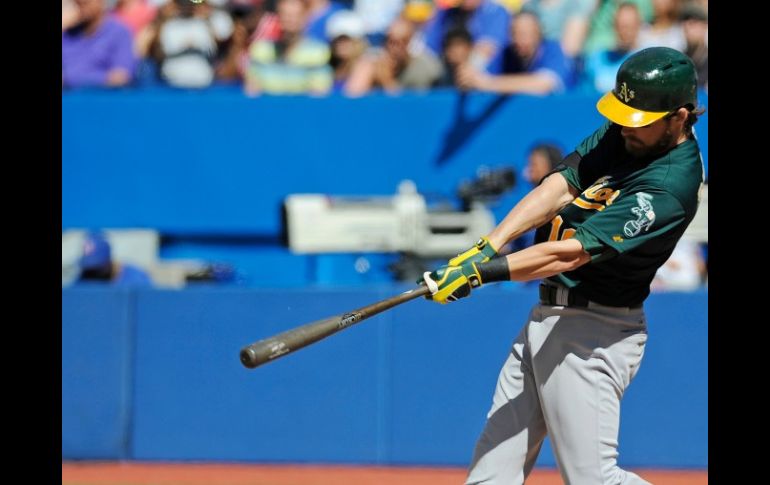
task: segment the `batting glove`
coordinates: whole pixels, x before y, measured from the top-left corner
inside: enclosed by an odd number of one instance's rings
[[[488,262],[489,260],[497,255],[497,251],[486,237],[481,237],[474,246],[462,253],[449,260],[447,264],[443,267],[456,266],[462,266],[466,264]],[[425,284],[424,278],[417,278],[416,283],[421,284]]]
[[[461,266],[467,263],[477,263],[486,262],[497,255],[498,251],[494,248],[487,237],[481,237],[473,247],[449,260],[447,266]]]
[[[471,292],[471,289],[482,285],[482,281],[475,262],[471,262],[460,266],[444,266],[432,272],[425,272],[423,276],[424,283],[431,291],[431,299],[441,304],[445,304],[469,296]]]

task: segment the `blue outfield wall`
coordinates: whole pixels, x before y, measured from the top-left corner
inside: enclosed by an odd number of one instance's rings
[[[129,442],[132,407],[131,401],[132,385],[134,330],[136,323],[133,313],[135,295],[131,291],[96,287],[62,292],[62,458],[107,459],[125,458],[129,456]]]
[[[162,89],[134,91],[89,91],[62,94],[62,227],[150,227],[169,234],[249,234],[274,235],[280,232],[280,205],[289,193],[322,193],[336,195],[392,195],[402,179],[413,179],[422,193],[454,199],[459,182],[475,177],[478,166],[514,166],[520,175],[529,147],[537,140],[551,140],[569,151],[605,120],[594,108],[600,95],[575,94],[544,97],[464,94],[451,90],[397,96],[373,95],[358,99],[340,97],[312,98],[298,96],[247,98],[237,89],[215,89],[203,92]],[[517,187],[503,199],[495,211],[498,221],[528,189],[521,176]],[[708,159],[708,113],[696,126],[706,163]],[[702,103],[707,106],[707,96],[701,92]]]
[[[386,464],[467,465],[489,408],[498,372],[536,297],[535,289],[500,285],[483,288],[471,298],[444,307],[414,300],[316,344],[252,371],[241,366],[237,354],[243,345],[301,324],[368,304],[406,289],[390,285],[365,289],[286,289],[200,288],[181,291],[63,288],[62,448],[64,458],[123,458],[143,460],[188,460]],[[707,291],[651,295],[646,305],[650,335],[641,369],[624,397],[619,461],[623,466],[707,468],[707,357]],[[538,461],[540,466],[554,466],[552,451],[545,446]]]

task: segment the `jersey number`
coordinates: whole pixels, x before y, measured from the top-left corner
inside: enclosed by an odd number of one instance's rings
[[[563,222],[563,218],[558,215],[551,221],[551,230],[549,236],[548,241],[565,240],[570,238],[574,236],[576,229],[570,228],[565,228],[562,232],[561,229]]]

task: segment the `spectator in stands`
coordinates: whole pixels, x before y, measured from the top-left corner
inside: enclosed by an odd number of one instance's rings
[[[540,181],[558,165],[563,158],[563,153],[561,148],[553,143],[540,141],[536,143],[529,149],[527,159],[527,164],[523,172],[523,177],[533,188],[539,185]],[[511,251],[517,251],[525,248],[534,244],[535,230],[532,230],[511,242]]]
[[[115,16],[129,28],[135,37],[153,21],[157,12],[157,6],[148,0],[117,0],[113,12]]]
[[[524,177],[533,187],[537,186],[544,177],[554,169],[563,158],[563,154],[562,150],[558,145],[548,142],[538,142],[530,148],[524,173]]]
[[[77,14],[68,6],[67,19],[63,10],[62,55],[62,79],[63,87],[118,87],[128,85],[132,80],[136,62],[133,50],[133,42],[131,33],[127,27],[107,14],[104,0],[75,0],[74,4],[77,8]]]
[[[329,19],[335,13],[344,9],[344,5],[332,0],[306,0],[308,7],[308,18],[305,30],[305,36],[320,42],[327,42],[326,30],[326,26]]]
[[[148,273],[136,266],[115,261],[112,257],[111,246],[104,234],[97,232],[91,232],[86,235],[83,246],[83,252],[79,262],[80,271],[79,282],[108,282],[115,285],[126,286],[152,286],[152,281]]]
[[[210,26],[219,50],[229,40],[232,35],[234,27],[234,23],[230,12],[222,6],[224,0],[198,0],[198,6],[195,11],[196,16],[207,20]]]
[[[256,27],[249,39],[249,44],[261,40],[277,41],[280,37],[280,25],[278,20],[278,16],[275,12],[275,0],[231,0],[234,5],[240,4],[244,6],[249,4],[259,9],[260,13]]]
[[[414,24],[402,17],[398,17],[391,25],[388,31],[384,48],[378,53],[364,56],[353,69],[348,85],[348,93],[355,96],[364,94],[375,88],[380,88],[389,93],[396,93],[403,89],[428,89],[441,77],[442,67],[439,59],[427,50],[417,56],[411,56],[408,47],[415,30]]]
[[[457,0],[456,6],[439,8],[425,27],[425,38],[427,46],[438,58],[441,54],[444,38],[449,31],[464,27],[470,33],[473,39],[473,49],[471,57],[471,64],[476,70],[500,73],[499,54],[509,42],[509,32],[511,16],[505,8],[492,0]]]
[[[581,55],[583,46],[589,31],[591,16],[597,5],[596,0],[528,0],[523,8],[534,11],[537,15],[541,22],[544,39],[560,42],[562,50],[567,57],[576,58]]]
[[[642,21],[638,8],[634,3],[624,2],[618,7],[615,18],[616,45],[610,50],[600,50],[588,55],[585,61],[583,74],[586,84],[592,89],[599,92],[606,92],[614,89],[617,72],[621,64],[633,53],[638,49],[638,39]]]
[[[161,84],[165,84],[159,73],[159,65],[163,57],[159,47],[158,36],[159,29],[167,20],[176,15],[177,9],[176,3],[171,0],[152,1],[157,6],[153,20],[134,35],[134,51],[137,57],[137,66],[135,72],[135,83],[141,87]]]
[[[692,59],[695,65],[698,78],[698,85],[702,88],[707,88],[708,78],[708,19],[707,12],[697,3],[691,2],[684,7],[680,17],[686,41],[685,53]]]
[[[333,92],[348,94],[347,89],[347,84],[354,67],[364,54],[368,47],[363,20],[352,10],[341,10],[330,17],[326,24],[326,33],[330,44],[331,52],[330,65],[334,71]]]
[[[425,28],[428,21],[432,18],[435,13],[435,6],[432,0],[406,0],[401,16],[411,22],[415,26],[415,31],[411,39],[408,48],[411,56],[420,56],[427,48],[425,34]]]
[[[218,49],[217,26],[206,3],[193,0],[174,0],[168,6],[168,11],[164,13],[164,18],[157,30],[156,49],[161,78],[170,86],[186,88],[205,88],[213,83],[215,76],[215,66]]]
[[[73,0],[62,0],[62,32],[76,25],[79,19],[79,11],[77,6]]]
[[[278,0],[277,12],[280,29],[280,37],[277,41],[257,40],[249,46],[249,66],[246,72],[244,87],[247,94],[253,96],[261,93],[276,94],[297,94],[306,93],[319,95],[329,93],[333,83],[333,73],[329,64],[330,54],[328,44],[305,37],[304,32],[308,13],[304,0]]]
[[[353,0],[353,10],[363,19],[365,26],[365,30],[369,44],[375,47],[383,47],[387,31],[392,22],[401,14],[405,4],[405,0]]]
[[[442,60],[444,69],[441,77],[436,84],[437,87],[459,87],[457,76],[458,70],[462,65],[469,64],[471,54],[473,47],[472,35],[465,28],[460,27],[449,31],[444,38]]]
[[[518,93],[536,95],[544,95],[564,92],[574,85],[574,67],[571,61],[564,55],[558,42],[543,39],[538,17],[530,11],[522,11],[512,20],[512,43],[501,52],[502,75],[491,75],[478,70],[467,64],[459,67],[458,80],[461,88],[508,94]]]
[[[661,46],[669,47],[684,52],[686,46],[686,42],[681,24],[679,20],[681,0],[652,0],[653,10],[654,15],[651,23],[643,26],[640,33],[639,44],[640,48],[643,49],[648,47]]]
[[[228,6],[233,22],[233,33],[228,42],[222,46],[222,55],[216,67],[216,79],[226,82],[242,82],[244,78],[244,73],[248,64],[248,46],[256,39],[277,40],[279,31],[276,17],[273,12],[267,11],[264,0],[232,0]]]
[[[652,21],[653,17],[652,0],[597,0],[597,6],[592,17],[588,37],[583,48],[584,55],[589,55],[600,50],[609,50],[614,47],[616,40],[616,35],[614,29],[614,21],[619,5],[629,1],[637,6],[643,23],[648,23]]]

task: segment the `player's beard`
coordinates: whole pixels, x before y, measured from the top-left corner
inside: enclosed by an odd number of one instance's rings
[[[665,152],[673,146],[674,135],[668,127],[666,130],[658,141],[652,145],[631,144],[628,137],[624,139],[626,151],[636,158],[644,158],[661,153]],[[635,137],[633,140],[638,141]]]

